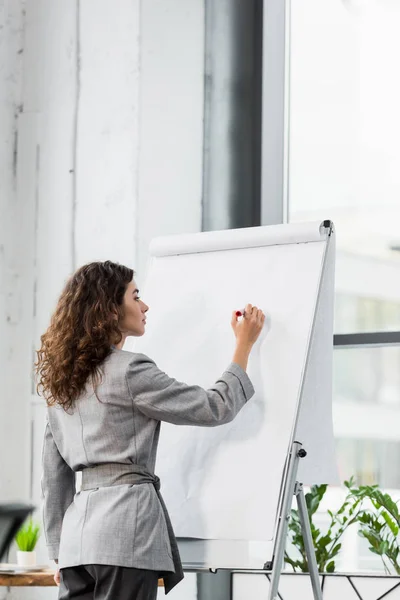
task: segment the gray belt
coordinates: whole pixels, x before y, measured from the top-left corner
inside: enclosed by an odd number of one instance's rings
[[[151,484],[154,486],[162,508],[166,522],[172,554],[175,572],[165,572],[161,574],[164,580],[165,590],[166,594],[178,583],[183,579],[183,571],[177,543],[168,512],[165,504],[160,492],[160,479],[140,465],[120,463],[108,463],[92,467],[88,467],[82,470],[82,477],[81,490],[86,491],[102,487],[107,487],[126,484],[131,485]]]

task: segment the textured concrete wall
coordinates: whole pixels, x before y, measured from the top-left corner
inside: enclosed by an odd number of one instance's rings
[[[15,499],[40,502],[40,468],[44,413],[43,402],[36,396],[31,374],[33,357],[67,276],[76,268],[87,261],[113,259],[137,269],[139,284],[144,281],[148,242],[154,235],[199,231],[201,226],[204,29],[203,0],[120,0],[117,4],[104,0],[69,1],[57,0],[15,0],[0,3],[0,366],[0,501]],[[26,590],[9,597],[36,598],[53,597],[55,590]],[[42,539],[39,545],[39,561],[47,561]]]
[[[20,124],[23,110],[22,96],[23,33],[24,1],[0,2],[0,152],[0,390],[0,499],[8,500],[28,493],[29,469],[29,405],[28,400],[30,391],[29,368],[29,344],[25,340],[25,334],[30,335],[31,315],[31,293],[26,294],[25,281],[29,274],[21,245],[21,237],[27,231],[26,208],[18,192],[19,153],[21,148]],[[13,423],[11,435],[9,423]]]

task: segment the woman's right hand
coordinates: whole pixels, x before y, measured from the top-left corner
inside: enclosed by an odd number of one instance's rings
[[[265,320],[265,316],[263,312],[255,306],[247,304],[245,308],[245,316],[239,321],[239,317],[236,316],[236,311],[233,312],[231,324],[238,344],[251,348],[257,340],[263,327]]]
[[[245,316],[239,321],[235,311],[232,316],[231,324],[237,341],[235,352],[232,361],[240,366],[246,372],[250,352],[254,344],[260,335],[265,319],[264,313],[260,309],[247,303],[245,310]]]

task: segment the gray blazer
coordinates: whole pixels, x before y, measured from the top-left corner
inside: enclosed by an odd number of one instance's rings
[[[59,559],[59,568],[88,564],[103,564],[173,572],[174,566],[164,512],[154,486],[150,482],[139,485],[124,484],[79,491],[75,490],[75,473],[90,467],[114,463],[142,465],[149,473],[154,473],[161,421],[188,426],[217,426],[231,421],[255,392],[247,375],[237,364],[231,363],[214,385],[207,391],[197,386],[181,383],[167,376],[145,355],[114,348],[102,365],[103,379],[97,388],[97,398],[91,384],[87,384],[85,391],[67,414],[61,407],[48,407],[47,412],[47,423],[44,437],[42,482],[44,531],[50,559]]]

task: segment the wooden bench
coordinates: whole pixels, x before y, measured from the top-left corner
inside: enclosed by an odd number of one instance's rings
[[[0,572],[0,586],[15,587],[29,586],[44,587],[56,586],[54,579],[54,571],[49,570],[49,571],[25,573],[17,573],[9,574]],[[161,578],[158,583],[159,587],[163,587],[163,581]]]

